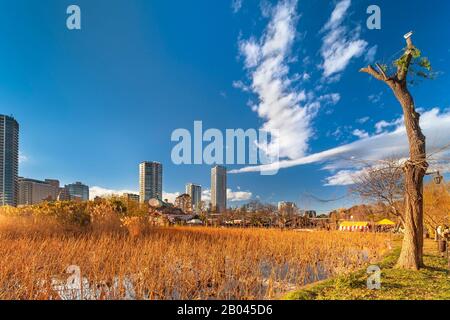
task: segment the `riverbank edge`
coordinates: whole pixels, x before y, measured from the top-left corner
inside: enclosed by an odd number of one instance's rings
[[[401,243],[396,241],[394,248],[383,257],[380,262],[372,264],[380,267],[381,271],[381,290],[373,290],[367,289],[367,267],[345,275],[340,275],[304,286],[298,290],[286,294],[280,299],[285,300],[423,300],[450,300],[450,273],[447,260],[440,257],[437,251],[437,243],[431,240],[426,240],[424,248],[424,260],[426,267],[418,271],[411,271],[395,269],[394,266],[400,254],[401,248]]]

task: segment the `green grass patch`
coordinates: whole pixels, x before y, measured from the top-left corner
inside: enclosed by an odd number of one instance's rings
[[[372,290],[368,289],[366,284],[368,276],[365,269],[349,274],[343,275],[314,284],[309,285],[304,287],[300,290],[288,294],[282,299],[293,300],[450,300],[450,274],[447,259],[439,256],[437,250],[437,244],[433,241],[427,239],[424,249],[424,262],[426,267],[418,271],[401,270],[393,268],[400,254],[400,248],[393,249],[381,262],[377,264],[381,269],[381,290]]]

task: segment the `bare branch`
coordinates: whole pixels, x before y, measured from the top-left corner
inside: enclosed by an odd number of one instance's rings
[[[353,178],[354,185],[351,187],[350,191],[357,194],[363,198],[368,199],[385,204],[393,215],[397,217],[403,222],[402,212],[397,208],[403,202],[404,184],[403,171],[399,165],[399,161],[395,159],[387,159],[384,163],[365,167],[358,175]]]
[[[360,69],[360,72],[367,73],[370,75],[371,75],[378,80],[383,81],[385,81],[382,74],[381,74],[377,71],[370,65],[368,67]]]
[[[377,63],[375,64],[377,68],[378,69],[380,74],[382,75],[384,80],[387,81],[388,79],[388,78],[385,72],[381,66]]]

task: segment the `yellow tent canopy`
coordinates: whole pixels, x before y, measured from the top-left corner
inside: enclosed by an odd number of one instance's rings
[[[369,225],[369,222],[361,221],[344,221],[340,223],[341,228],[342,227],[354,227],[352,226],[359,227],[364,227]]]
[[[388,219],[384,219],[382,220],[377,222],[378,225],[394,225],[396,224],[392,221]]]

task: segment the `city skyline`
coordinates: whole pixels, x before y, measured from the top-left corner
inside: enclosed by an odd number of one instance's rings
[[[450,3],[440,1],[433,12],[422,12],[423,1],[379,1],[382,12],[381,30],[369,30],[366,26],[368,1],[343,1],[337,20],[330,20],[337,3],[320,3],[289,1],[267,1],[266,6],[244,1],[241,8],[234,10],[228,0],[217,4],[201,0],[194,7],[182,2],[175,12],[169,3],[151,3],[137,0],[133,5],[123,2],[106,9],[94,2],[81,1],[79,5],[86,14],[84,28],[77,32],[66,30],[64,18],[66,7],[58,2],[44,7],[32,2],[24,13],[20,4],[11,3],[1,18],[5,30],[17,30],[14,35],[6,34],[0,52],[1,114],[13,114],[21,126],[19,175],[42,180],[48,177],[60,177],[62,185],[81,180],[91,187],[91,198],[97,195],[138,191],[136,164],[146,158],[163,162],[165,169],[163,198],[173,198],[184,191],[185,183],[192,180],[203,186],[205,199],[210,196],[209,165],[174,165],[171,161],[171,133],[178,128],[192,128],[194,121],[203,121],[204,129],[254,129],[279,127],[286,138],[281,152],[282,166],[278,174],[270,177],[261,176],[244,165],[228,165],[228,200],[232,207],[254,199],[274,204],[281,200],[295,202],[303,209],[313,208],[322,213],[341,207],[349,207],[360,200],[348,195],[347,188],[356,169],[355,162],[404,153],[405,138],[400,108],[392,95],[380,84],[359,73],[358,69],[372,62],[393,60],[401,52],[404,34],[414,28],[414,42],[430,60],[438,75],[438,81],[425,81],[412,88],[430,151],[438,149],[448,136],[450,115],[447,89],[450,84],[448,69],[450,49],[443,39],[449,38],[445,15],[450,9]],[[274,95],[270,89],[273,81],[254,86],[269,60],[263,49],[270,47],[271,32],[286,26],[286,37],[281,38],[279,50],[269,53],[280,61],[280,68],[260,79],[286,80],[291,85]],[[348,58],[333,62],[325,49],[326,39],[331,40],[330,26],[342,32],[343,46],[356,49]],[[409,19],[397,19],[391,14],[406,6],[412,8]],[[292,105],[293,114],[283,108],[283,100],[291,95],[300,99]],[[262,101],[273,101],[273,113],[266,113]],[[440,172],[448,179],[448,167]],[[21,15],[21,23],[13,18]],[[358,50],[363,45],[365,54]]]

